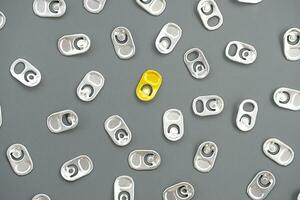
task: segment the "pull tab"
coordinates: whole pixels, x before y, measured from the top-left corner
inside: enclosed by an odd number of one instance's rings
[[[83,0],[84,8],[89,12],[95,14],[100,13],[103,9],[105,5],[106,1],[107,0]]]
[[[208,76],[208,75],[210,71],[210,67],[208,62],[202,51],[198,48],[193,48],[189,50],[184,54],[184,61],[190,73],[194,78],[198,79],[202,79]]]
[[[181,111],[177,109],[170,109],[166,111],[163,116],[163,122],[164,136],[170,141],[177,141],[181,139],[183,137],[184,133],[184,120],[183,115]]]
[[[47,119],[47,125],[49,130],[53,133],[59,133],[73,129],[78,125],[78,117],[76,113],[74,111],[70,110],[64,110],[51,114]]]
[[[96,71],[89,71],[84,77],[80,83],[77,88],[77,96],[83,101],[88,102],[94,100],[104,85],[105,80],[102,74]]]
[[[51,200],[49,196],[45,194],[39,194],[35,195],[32,199],[33,200]]]
[[[66,181],[70,181],[71,182],[79,179],[90,174],[93,169],[93,163],[91,159],[91,158],[86,155],[81,155],[77,157],[64,163],[61,168],[61,175]]]
[[[33,163],[31,158],[27,149],[24,145],[20,144],[13,144],[8,148],[6,153],[7,155],[8,160],[11,166],[11,167],[16,174],[20,176],[24,176],[30,173],[33,169]]]
[[[206,173],[210,172],[214,166],[216,158],[217,158],[218,151],[218,147],[217,146],[214,142],[208,141],[205,142],[201,144],[200,144],[194,158],[194,165],[195,169],[199,171],[199,172]]]
[[[165,189],[163,193],[163,200],[189,200],[193,198],[194,196],[195,191],[193,186],[190,183],[186,182],[182,182],[178,183]]]
[[[136,151],[132,151],[129,155],[128,160],[129,165],[132,169],[140,171],[143,170],[153,170],[159,167],[159,166],[161,162],[161,158],[159,154],[156,151],[152,150],[134,150]]]
[[[198,13],[202,21],[202,22],[206,29],[211,30],[209,31],[215,30],[221,27],[223,23],[223,17],[218,7],[218,6],[214,0],[200,0],[197,7]]]
[[[159,72],[158,72],[154,70],[146,70],[143,74],[137,86],[136,90],[136,94],[138,98],[142,101],[146,101],[145,102],[153,100],[157,93],[162,83],[162,77]]]
[[[6,17],[3,13],[3,12],[0,11],[0,30],[5,26],[6,22]]]
[[[166,0],[136,0],[137,4],[150,14],[154,16],[158,16],[162,14],[166,7]]]
[[[91,42],[89,37],[87,35],[83,34],[73,34],[71,35],[66,35],[62,37],[58,40],[58,48],[61,54],[65,56],[71,56],[85,53],[86,52],[90,49]]]
[[[112,31],[112,35],[111,35],[114,48],[117,55],[120,59],[128,59],[132,58],[135,54],[135,45],[130,31],[125,27],[117,27]]]
[[[32,87],[36,86],[40,83],[41,79],[41,74],[39,70],[34,67],[31,63],[24,59],[20,58],[19,58],[13,62],[10,68],[10,72],[12,76],[23,84],[28,87]],[[17,65],[21,65],[22,67],[21,72],[17,71]]]
[[[300,91],[288,88],[283,88],[285,87],[277,89],[274,93],[273,98],[273,99],[276,105],[282,108],[283,108],[295,111],[299,111],[300,109]]]
[[[134,192],[135,184],[133,179],[129,176],[124,176],[124,175],[116,178],[114,184],[114,200],[134,200]]]
[[[231,60],[235,62],[236,62],[247,65],[250,64],[254,63],[257,57],[257,52],[255,48],[251,45],[237,41],[230,41],[226,47],[225,52],[226,57]]]
[[[286,144],[278,139],[274,138],[269,138],[271,139],[266,140],[264,144],[263,145],[263,151],[265,155],[278,164],[282,166],[288,166],[293,161],[294,157],[294,152],[291,147],[290,147]]]
[[[66,11],[66,4],[64,0],[34,0],[33,5],[33,10],[36,15],[40,17],[60,17],[64,15]]]
[[[177,24],[173,23],[166,23],[168,24],[164,25],[156,39],[155,44],[158,51],[163,54],[167,54],[171,53],[177,44],[180,39],[182,35],[182,30]]]
[[[267,171],[262,171],[258,173],[250,183],[247,188],[247,193],[250,198],[254,200],[264,200],[274,187],[276,182],[275,177],[271,172]]]
[[[238,0],[238,2],[252,4],[256,4],[262,2],[262,0]]]
[[[244,132],[249,131],[253,129],[255,125],[258,111],[258,107],[257,103],[253,100],[248,99],[246,100],[245,100],[240,104],[236,120],[237,128],[238,126],[239,130],[244,131]]]
[[[207,116],[217,115],[221,113],[223,111],[224,107],[224,103],[223,99],[219,96],[215,95],[209,95],[207,96],[200,96],[194,99],[192,105],[193,111],[195,115],[202,116],[202,117]]]
[[[118,146],[124,146],[128,145],[131,141],[132,137],[132,133],[123,119],[123,118],[117,115],[114,115],[110,117],[105,121],[104,126],[106,131],[114,143]]]
[[[284,53],[287,60],[294,61],[300,60],[300,29],[296,28],[292,28],[288,30],[287,30],[285,34],[284,33],[283,41]]]

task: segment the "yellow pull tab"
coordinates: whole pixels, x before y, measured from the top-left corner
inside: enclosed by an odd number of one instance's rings
[[[160,73],[154,70],[146,70],[143,74],[136,88],[136,94],[138,98],[142,101],[151,101],[156,95],[162,83],[162,77]]]

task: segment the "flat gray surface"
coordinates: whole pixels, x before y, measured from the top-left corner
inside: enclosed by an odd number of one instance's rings
[[[287,62],[282,54],[281,42],[283,34],[288,28],[299,27],[300,0],[267,0],[257,5],[243,5],[231,0],[217,0],[224,17],[224,24],[218,31],[210,32],[203,27],[196,12],[197,0],[169,0],[165,11],[161,17],[150,16],[137,5],[134,0],[108,0],[103,12],[97,15],[88,13],[83,7],[82,1],[66,0],[67,6],[66,15],[59,19],[39,18],[32,13],[32,0],[1,0],[0,7],[7,17],[7,24],[0,32],[1,51],[0,56],[0,101],[3,113],[3,124],[0,130],[0,200],[22,199],[30,200],[35,193],[47,193],[54,200],[113,199],[113,182],[117,176],[125,174],[133,177],[136,184],[136,199],[150,200],[161,199],[163,189],[180,181],[188,181],[194,185],[196,192],[195,199],[218,200],[248,199],[245,191],[249,182],[259,170],[266,169],[271,170],[277,178],[277,184],[268,199],[277,200],[295,200],[300,188],[299,175],[300,155],[299,112],[293,112],[278,108],[272,102],[271,97],[274,90],[283,85],[300,90],[300,62]],[[134,92],[142,72],[151,67],[162,73],[164,79],[162,87],[154,101],[145,104],[138,101]],[[263,155],[261,148],[263,142],[270,137],[277,137],[293,147],[296,153],[294,162],[288,167],[280,167]],[[59,173],[61,165],[66,161],[80,154],[88,154],[94,161],[94,171],[88,176],[74,183],[69,183],[63,180]],[[18,57],[26,58],[42,72],[42,82],[38,87],[31,89],[25,87],[9,75],[9,66]],[[14,143],[21,143],[27,146],[34,162],[34,171],[25,177],[17,177],[11,169],[5,154],[7,148]],[[131,30],[137,49],[136,57],[128,61],[118,60],[111,43],[110,35],[113,28],[120,25],[126,26]],[[75,89],[85,74],[92,69],[99,70],[106,78],[105,86],[98,97],[92,103],[83,103],[76,96]],[[169,21],[178,23],[183,30],[183,37],[172,54],[165,56],[159,55],[154,47],[154,41],[162,26]],[[103,123],[107,117],[114,114],[121,115],[132,130],[133,136],[132,144],[124,148],[115,147],[105,131]],[[85,33],[91,37],[92,47],[88,53],[80,56],[70,57],[63,57],[57,49],[57,39],[63,35],[73,33]],[[204,51],[211,66],[211,74],[204,80],[198,81],[191,77],[183,62],[183,52],[192,47],[199,47]],[[155,149],[160,153],[163,160],[159,169],[148,172],[137,172],[130,169],[127,163],[127,156],[133,149]],[[181,109],[185,118],[185,135],[181,141],[174,143],[167,142],[162,133],[162,114],[169,108]],[[224,48],[230,40],[240,40],[254,45],[258,52],[258,58],[255,64],[248,66],[232,63],[224,57]],[[238,105],[244,98],[251,98],[259,102],[259,115],[254,130],[246,134],[242,133],[235,128],[234,121]],[[219,145],[219,154],[214,169],[208,174],[201,174],[194,169],[192,163],[195,152],[199,144],[210,139]],[[79,126],[71,132],[58,135],[51,134],[46,125],[46,119],[49,114],[63,109],[73,109],[79,114]],[[191,102],[198,95],[216,94],[223,97],[226,105],[223,113],[217,117],[199,118],[192,113]]]

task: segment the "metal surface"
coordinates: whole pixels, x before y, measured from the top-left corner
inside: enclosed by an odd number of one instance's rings
[[[287,60],[294,61],[300,60],[300,29],[298,28],[292,28],[288,30],[287,30],[283,38],[283,48],[284,54]]]
[[[6,17],[3,12],[0,11],[0,31],[5,25],[6,21]]]
[[[262,0],[236,0],[239,2],[243,3],[256,4],[262,2]]]
[[[96,14],[101,12],[104,8],[106,1],[107,0],[83,0],[83,4],[85,9],[91,13]]]
[[[195,115],[203,117],[206,116],[211,116],[220,114],[223,111],[224,107],[224,101],[220,96],[214,95],[208,95],[206,96],[200,96],[195,98],[192,103],[192,108]]]
[[[257,52],[255,48],[251,45],[242,42],[236,41],[230,41],[226,47],[225,52],[226,57],[231,60],[242,64],[250,64],[254,63],[257,57]],[[233,51],[232,53],[230,49],[234,50]]]
[[[257,174],[249,184],[247,188],[247,193],[250,198],[254,200],[261,200],[265,199],[272,190],[274,188],[276,181],[275,177],[271,172],[267,171],[262,171],[258,173]]]
[[[200,0],[198,4],[197,9],[199,15],[201,19],[203,24],[207,30],[211,31],[219,29],[222,26],[223,22],[223,16],[215,0]],[[215,23],[211,22],[214,18],[217,22]]]
[[[210,67],[207,60],[202,51],[198,48],[191,48],[193,49],[189,49],[184,55],[184,61],[190,73],[194,78],[198,79],[202,79],[208,76],[208,75],[210,71]]]
[[[47,125],[49,130],[53,133],[61,133],[75,128],[78,124],[78,117],[76,113],[74,111],[70,110],[65,110],[57,112],[56,112],[47,117]]]
[[[51,200],[49,196],[45,194],[39,194],[35,195],[32,199],[33,200]]]
[[[242,102],[239,107],[236,119],[236,124],[238,128],[242,131],[246,132],[252,130],[254,127],[256,122],[258,111],[258,106],[255,100],[247,99],[243,101]]]
[[[133,169],[140,171],[151,170],[153,170],[159,167],[161,162],[161,158],[159,154],[156,151],[152,150],[134,150],[129,154],[128,159],[129,166]]]
[[[189,200],[193,198],[195,194],[194,186],[187,182],[180,182],[165,189],[163,193],[163,200]]]
[[[273,99],[276,105],[280,106],[279,107],[291,110],[296,111],[300,110],[300,91],[288,88],[280,88],[276,90],[273,95]]]
[[[85,34],[79,33],[81,34],[76,34],[66,35],[62,36],[58,41],[58,49],[62,55],[67,56],[72,56],[85,53],[90,49],[91,43],[90,38]]]
[[[167,0],[136,0],[137,4],[150,14],[156,16],[158,16],[162,14],[165,9],[167,4],[166,1]]]
[[[64,0],[34,0],[33,5],[33,10],[36,15],[40,17],[60,17],[64,15],[66,11],[67,6]]]
[[[116,178],[114,184],[114,200],[124,200],[122,199],[130,200],[134,200],[135,190],[135,184],[133,179],[129,176],[127,176],[123,175]]]
[[[169,140],[174,142],[179,140],[183,137],[184,133],[184,119],[183,115],[181,111],[177,109],[170,109],[166,111],[165,112],[163,116],[163,132],[165,137]]]
[[[207,173],[211,171],[214,166],[218,153],[218,149],[217,145],[213,142],[209,141],[206,141],[199,145],[199,146],[194,158],[194,168],[203,173]]]

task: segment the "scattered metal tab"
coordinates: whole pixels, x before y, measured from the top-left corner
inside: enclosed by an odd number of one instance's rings
[[[189,183],[187,182],[180,182],[165,189],[163,193],[163,200],[189,200],[193,198],[195,193],[194,187]]]
[[[221,27],[223,23],[223,17],[218,7],[218,6],[214,0],[200,0],[197,7],[198,13],[200,17],[205,28],[211,31],[215,30]],[[213,22],[215,18],[217,21],[218,22],[214,23]]]
[[[140,171],[145,170],[153,170],[159,167],[159,166],[161,162],[161,158],[159,154],[156,151],[152,150],[134,150],[129,154],[128,161],[129,165],[132,169]]]
[[[287,60],[294,61],[300,60],[300,29],[298,28],[292,28],[288,30],[287,30],[285,34],[284,35],[283,40],[284,54]]]
[[[3,12],[0,11],[0,30],[5,26],[6,22],[6,17]]]
[[[114,143],[118,146],[124,146],[128,145],[131,141],[132,137],[132,133],[123,119],[123,118],[117,115],[114,115],[110,117],[105,121],[104,126],[106,131]]]
[[[262,2],[262,0],[238,0],[238,2],[244,3],[255,4]]]
[[[91,159],[91,158],[86,155],[81,155],[69,161],[68,161],[62,165],[61,170],[61,175],[66,181],[70,181],[71,182],[79,179],[90,174],[93,169],[93,163]]]
[[[271,139],[266,140],[264,144],[263,145],[263,151],[265,155],[275,162],[282,166],[288,166],[293,161],[294,157],[294,153],[293,149],[283,142],[278,139],[274,138],[269,138]]]
[[[124,175],[116,178],[114,184],[114,200],[125,200],[123,199],[130,200],[134,200],[134,186],[135,188],[134,180],[129,176],[124,176]]]
[[[112,32],[111,36],[114,49],[117,55],[120,59],[128,59],[132,58],[135,54],[136,49],[131,32],[125,27],[116,27]]]
[[[221,113],[223,111],[224,107],[224,103],[223,99],[219,96],[215,95],[209,95],[207,96],[200,96],[194,99],[192,104],[192,108],[195,115],[202,116],[202,117],[207,116],[217,115]]]
[[[257,103],[253,100],[249,99],[246,99],[240,104],[236,120],[236,124],[239,129],[240,130],[245,132],[253,129],[255,125],[258,111],[258,107]],[[250,108],[247,108],[248,107]]]
[[[30,173],[33,169],[33,163],[29,153],[27,149],[24,145],[20,144],[12,144],[7,150],[6,154],[11,167],[16,174],[20,176],[24,176]]]
[[[285,88],[283,87],[278,89],[274,92],[273,99],[276,105],[282,108],[283,108],[295,111],[299,111],[300,109],[300,91],[288,88]]]
[[[198,48],[193,48],[189,50],[184,54],[184,61],[190,73],[194,78],[198,79],[202,79],[208,76],[208,75],[210,71],[210,67],[208,62],[202,51]]]
[[[58,41],[58,48],[61,54],[65,56],[71,56],[85,53],[86,52],[90,49],[91,43],[90,39],[87,35],[83,34],[73,34],[71,35],[66,35],[61,37]]]
[[[136,0],[137,4],[150,14],[154,16],[158,16],[162,14],[165,9],[167,4],[166,1],[167,0]]]
[[[164,25],[156,39],[155,44],[158,51],[163,54],[168,54],[172,52],[180,39],[182,35],[182,30],[177,24],[173,23],[166,23],[168,24]]]
[[[49,196],[45,194],[39,194],[35,195],[32,199],[33,200],[51,200]]]
[[[200,144],[194,158],[194,165],[195,169],[203,173],[207,173],[211,171],[214,166],[217,156],[218,152],[218,148],[216,144],[215,143],[210,141],[207,141],[201,144]]]
[[[177,141],[181,139],[183,137],[184,133],[184,119],[183,115],[181,111],[177,109],[170,109],[166,111],[163,116],[163,122],[164,136],[170,141]]]
[[[236,62],[247,65],[250,64],[254,63],[257,57],[257,52],[255,48],[252,45],[244,43],[237,41],[230,41],[226,47],[225,52],[226,57],[231,60],[235,62]]]
[[[267,171],[262,171],[258,173],[250,183],[247,188],[247,193],[250,198],[254,200],[264,200],[274,187],[276,182],[275,177],[271,172]]]
[[[49,130],[53,133],[59,133],[67,131],[75,128],[78,124],[78,117],[76,113],[74,111],[70,110],[64,110],[62,111],[56,112],[50,115],[47,119],[47,125]]]
[[[64,15],[66,11],[66,4],[64,0],[34,0],[33,5],[33,10],[36,15],[40,17],[60,17]]]
[[[96,71],[89,71],[84,77],[80,83],[77,88],[77,96],[83,101],[88,102],[94,100],[104,85],[105,81],[105,79],[101,73]]]
[[[100,13],[103,9],[105,5],[106,1],[107,0],[83,0],[83,4],[85,9],[89,12],[95,14]]]

